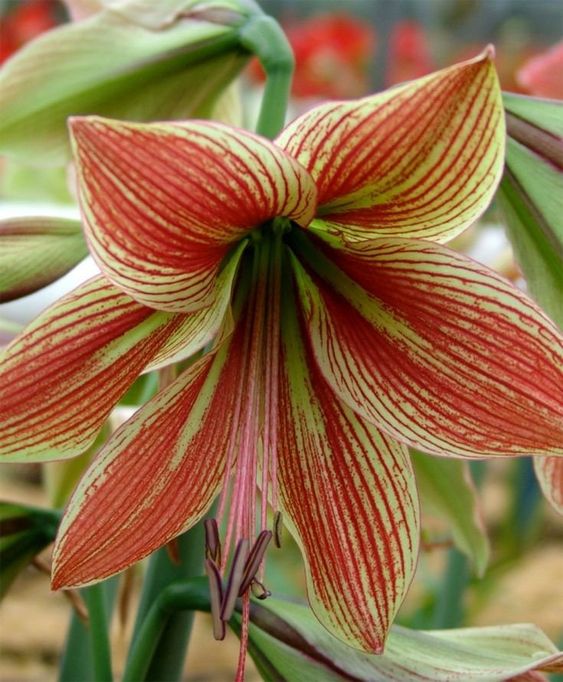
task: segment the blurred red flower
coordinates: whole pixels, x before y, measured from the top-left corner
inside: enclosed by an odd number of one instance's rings
[[[563,99],[563,40],[546,51],[530,59],[518,70],[516,78],[521,87],[529,94],[549,98]]]
[[[292,92],[295,97],[313,97],[339,99],[362,96],[369,90],[368,73],[369,61],[373,59],[376,40],[375,29],[370,25],[344,13],[331,13],[313,16],[309,19],[285,26],[286,34],[295,54],[296,66]],[[251,69],[251,76],[258,80],[264,80],[258,63],[254,63]]]
[[[386,76],[386,86],[390,86],[398,83],[415,79],[424,76],[436,69],[436,65],[432,57],[427,36],[422,25],[412,20],[404,20],[396,23],[393,27],[390,38],[389,47],[388,66]]]
[[[54,27],[59,23],[56,16],[56,2],[52,0],[29,0],[25,2],[14,4],[0,20],[0,63],[2,63],[27,42],[43,32]]]

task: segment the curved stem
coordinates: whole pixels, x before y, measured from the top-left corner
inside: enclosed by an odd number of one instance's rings
[[[253,18],[241,29],[239,35],[242,46],[255,54],[259,59],[266,73],[267,78],[258,121],[256,128],[257,133],[272,139],[280,132],[284,125],[294,68],[295,63],[292,49],[280,25],[271,17],[261,15]]]
[[[104,597],[103,584],[99,583],[85,589],[83,593],[88,607],[89,617],[90,636],[94,673],[96,682],[112,682],[111,658],[108,631],[108,627]]]
[[[203,574],[203,558],[204,536],[201,524],[195,526],[177,539],[177,547],[180,560],[178,564],[173,562],[166,548],[162,548],[151,556],[146,574],[134,629],[133,640],[129,653],[130,660],[137,639],[154,604],[169,585],[179,580]],[[149,679],[173,681],[181,678],[185,656],[193,622],[193,613],[182,612],[167,619],[166,627],[152,644],[153,649],[147,674]],[[140,682],[145,677],[138,677],[135,682]]]
[[[122,682],[138,682],[145,679],[158,643],[171,618],[176,613],[187,610],[192,611],[210,611],[210,602],[207,579],[202,577],[170,584],[161,591],[152,603],[132,645]]]

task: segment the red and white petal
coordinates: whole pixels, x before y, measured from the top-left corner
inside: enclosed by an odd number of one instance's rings
[[[316,108],[300,117],[285,129],[276,142],[309,170],[318,185],[319,209],[311,228],[334,244],[344,240],[362,240],[382,236],[418,237],[443,242],[455,236],[475,220],[488,206],[502,174],[505,139],[503,109],[500,89],[489,49],[483,55],[376,95],[354,102],[329,103]]]
[[[203,347],[218,330],[226,312],[237,259],[232,259],[221,275],[215,305],[191,314],[157,312],[136,302],[102,277],[92,279],[63,298],[45,312],[5,349],[0,359],[0,461],[35,461],[66,458],[80,454],[90,445],[115,404],[148,363],[157,366],[191,355]]]
[[[229,438],[232,430],[231,420],[240,397],[237,390],[243,357],[241,340],[235,335],[232,344],[224,344],[217,353],[209,354],[193,365],[171,384],[161,391],[116,432],[99,453],[73,495],[61,523],[53,557],[53,588],[85,585],[119,572],[166,543],[200,519],[211,504],[224,478]]]
[[[353,647],[372,652],[381,652],[390,625],[408,589],[417,561],[419,528],[417,495],[412,466],[406,448],[361,419],[338,399],[319,371],[311,350],[305,347],[295,320],[284,319],[284,337],[280,391],[279,455],[278,472],[281,502],[289,528],[302,550],[306,565],[309,601],[316,616],[330,632]]]
[[[559,457],[534,457],[534,467],[537,478],[543,493],[546,498],[557,512],[563,515],[563,458]]]
[[[220,264],[235,242],[265,221],[276,216],[285,216],[305,226],[313,217],[316,206],[315,184],[307,171],[274,144],[245,131],[210,122],[134,124],[93,117],[71,119],[71,131],[78,172],[81,209],[91,250],[99,266],[109,279],[141,303],[161,310],[189,312],[209,304],[212,297]]]
[[[325,249],[330,261],[318,252],[309,264],[325,277],[309,276],[295,260],[295,268],[314,352],[323,374],[339,396],[358,413],[401,440],[434,454],[469,456],[528,454],[563,455],[563,342],[557,330],[533,302],[504,279],[483,266],[444,247],[424,241],[388,239],[347,246],[347,252]]]

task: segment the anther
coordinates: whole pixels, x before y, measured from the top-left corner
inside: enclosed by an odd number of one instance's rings
[[[253,594],[257,599],[264,600],[271,596],[271,591],[266,588],[263,583],[262,583],[255,578],[251,585],[251,589]]]
[[[233,612],[239,592],[244,573],[249,551],[249,539],[241,539],[237,544],[229,573],[221,610],[221,618],[224,622],[229,620]]]
[[[277,511],[274,516],[273,529],[274,544],[277,548],[281,548],[282,525],[283,523],[282,513],[279,511]]]
[[[213,626],[213,635],[216,640],[224,640],[226,632],[225,623],[221,617],[221,607],[223,599],[223,588],[220,573],[215,563],[211,559],[206,559],[205,564],[205,569],[209,580],[209,584],[211,607],[211,611]]]
[[[245,564],[243,576],[240,586],[238,595],[241,597],[250,586],[261,564],[268,545],[272,537],[272,531],[264,530],[258,536],[249,554]]]
[[[211,559],[219,566],[221,562],[221,542],[220,542],[218,526],[216,519],[207,519],[204,521],[205,539],[205,555],[207,559]]]

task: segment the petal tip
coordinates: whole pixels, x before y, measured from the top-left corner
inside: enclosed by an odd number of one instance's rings
[[[494,45],[490,43],[485,47],[485,48],[482,54],[482,58],[485,60],[490,61],[494,61],[496,55],[496,51]]]

